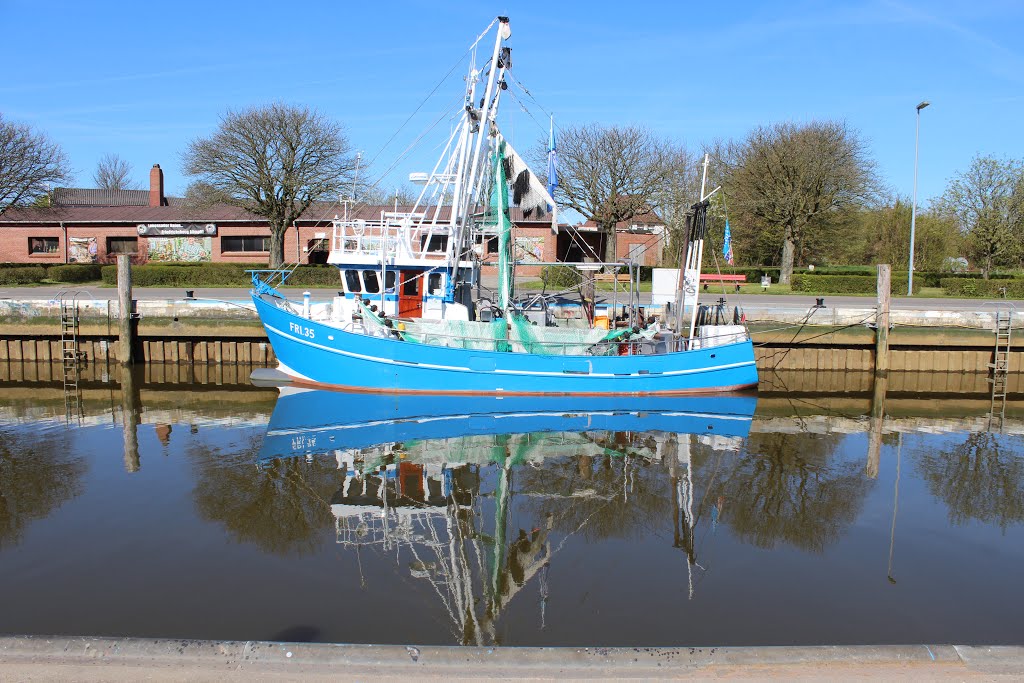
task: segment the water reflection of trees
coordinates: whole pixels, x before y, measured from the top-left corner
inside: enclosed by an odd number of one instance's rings
[[[922,453],[917,456],[917,466],[931,493],[948,505],[950,522],[961,525],[973,519],[990,524],[997,524],[1003,531],[1010,525],[1024,521],[1024,457],[1019,456],[1020,448],[1009,448],[1005,438],[989,433],[970,433],[963,442],[948,450]]]
[[[30,440],[7,432],[0,432],[0,549],[20,542],[26,527],[31,521],[45,518],[64,503],[81,493],[81,479],[86,469],[83,458],[69,456],[70,450],[62,440],[51,434],[35,432]]]
[[[254,544],[265,551],[280,555],[314,553],[328,537],[327,531],[334,527],[328,501],[340,483],[336,461],[327,457],[319,457],[308,461],[298,458],[276,459],[259,466],[254,464],[259,442],[255,443],[227,455],[203,447],[192,453],[197,472],[194,499],[199,513],[204,519],[220,523],[236,541]]]
[[[841,461],[834,452],[845,436],[836,434],[830,435],[756,433],[750,435],[745,448],[735,459],[721,485],[726,508],[721,518],[745,541],[763,548],[773,548],[780,543],[787,543],[801,549],[819,552],[839,539],[844,529],[854,521],[873,482],[864,477],[862,461]]]

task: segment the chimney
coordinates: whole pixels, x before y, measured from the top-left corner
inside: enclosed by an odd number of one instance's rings
[[[169,204],[164,195],[164,178],[162,170],[158,164],[154,164],[151,170],[150,175],[149,207],[166,206]]]

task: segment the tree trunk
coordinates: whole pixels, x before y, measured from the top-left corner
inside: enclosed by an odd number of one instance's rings
[[[286,226],[272,222],[270,226],[271,234],[270,241],[269,268],[277,268],[284,264],[284,234]]]
[[[793,234],[791,229],[787,229],[783,249],[779,282],[781,284],[790,284],[794,265],[795,245]]]
[[[618,261],[617,255],[617,238],[615,224],[604,226],[605,232],[605,247],[603,259],[606,263],[613,263]]]

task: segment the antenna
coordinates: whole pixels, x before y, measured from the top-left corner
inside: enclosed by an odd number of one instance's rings
[[[352,200],[355,201],[356,197],[356,192],[358,175],[362,152],[358,151],[356,154],[356,161],[355,170],[353,178],[352,189]]]

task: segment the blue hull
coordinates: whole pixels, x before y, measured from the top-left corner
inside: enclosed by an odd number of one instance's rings
[[[445,394],[638,396],[726,392],[756,387],[758,380],[752,344],[748,341],[711,348],[655,355],[607,356],[553,356],[446,348],[350,333],[302,317],[273,305],[256,294],[252,297],[283,371],[302,383],[354,391]]]
[[[686,397],[540,397],[398,396],[355,394],[346,392],[308,390],[281,394],[275,406],[259,456],[259,461],[322,453],[340,449],[361,449],[385,443],[443,439],[483,435],[599,431],[663,432],[747,437],[756,405],[756,397],[743,395]]]

